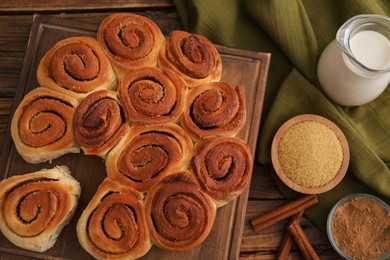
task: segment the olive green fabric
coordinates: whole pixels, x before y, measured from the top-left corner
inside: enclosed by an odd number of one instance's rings
[[[389,203],[390,196],[390,87],[377,99],[365,105],[357,107],[342,107],[331,102],[322,92],[317,81],[316,69],[319,56],[324,49],[334,38],[339,27],[348,19],[355,15],[366,13],[372,13],[390,16],[390,1],[386,0],[260,0],[215,0],[211,1],[197,0],[176,0],[175,4],[182,20],[185,30],[205,35],[213,42],[228,46],[271,53],[271,62],[267,85],[256,158],[257,162],[267,165],[272,169],[270,157],[270,148],[274,134],[285,121],[296,115],[308,113],[321,115],[335,122],[344,133],[349,143],[351,154],[350,164],[346,176],[337,187],[318,196],[320,202],[306,211],[306,215],[319,227],[324,229],[328,213],[333,205],[345,195],[357,192],[365,192],[378,196]],[[286,197],[290,199],[300,196],[282,184],[276,175],[272,173],[277,186]]]

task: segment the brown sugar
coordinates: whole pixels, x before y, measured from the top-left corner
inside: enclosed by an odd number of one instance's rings
[[[376,259],[390,252],[390,213],[378,202],[376,200],[364,197],[354,198],[343,203],[335,212],[332,222],[332,231],[335,242],[342,252],[353,259]]]
[[[314,188],[324,186],[333,180],[339,172],[343,159],[343,152],[341,143],[337,136],[331,128],[317,121],[303,121],[290,126],[285,132],[281,138],[278,149],[278,155],[281,166],[284,173],[290,180],[299,185],[310,188]]]

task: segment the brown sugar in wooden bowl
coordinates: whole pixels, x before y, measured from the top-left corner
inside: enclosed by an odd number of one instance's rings
[[[344,177],[348,167],[350,156],[348,143],[342,131],[331,121],[321,116],[310,114],[304,114],[292,118],[287,121],[279,128],[274,137],[271,149],[271,157],[274,168],[278,176],[287,186],[296,191],[305,194],[317,194],[325,192],[336,186]]]

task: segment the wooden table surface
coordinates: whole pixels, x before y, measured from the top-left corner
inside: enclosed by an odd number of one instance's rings
[[[147,11],[150,16],[161,17],[162,14],[166,19],[165,30],[169,30],[181,28],[180,20],[173,4],[168,0],[116,0],[112,1],[102,0],[70,0],[64,1],[54,0],[50,1],[34,0],[20,0],[16,1],[0,1],[0,147],[3,143],[3,139],[10,119],[10,113],[24,58],[34,13],[48,14],[79,21],[98,24],[105,17],[114,12],[131,11]],[[249,220],[286,202],[275,186],[266,167],[255,164],[250,190],[242,241],[240,249],[240,259],[274,259],[283,235],[286,221],[277,224],[261,232],[254,232],[249,224]],[[337,255],[330,245],[325,233],[312,225],[305,217],[301,224],[310,241],[321,259],[338,259]],[[298,249],[294,245],[290,254],[290,259],[301,259],[302,257]],[[0,254],[0,259],[6,258]]]

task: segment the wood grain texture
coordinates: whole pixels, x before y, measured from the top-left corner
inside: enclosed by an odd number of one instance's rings
[[[61,0],[46,1],[34,0],[21,0],[17,1],[4,1],[0,2],[0,12],[27,12],[48,11],[52,12],[65,11],[74,11],[81,10],[85,11],[115,9],[134,8],[161,8],[172,7],[173,3],[169,0],[137,0],[133,1],[123,0],[108,1],[104,0],[86,0],[82,1],[76,0],[69,0],[65,1]]]

